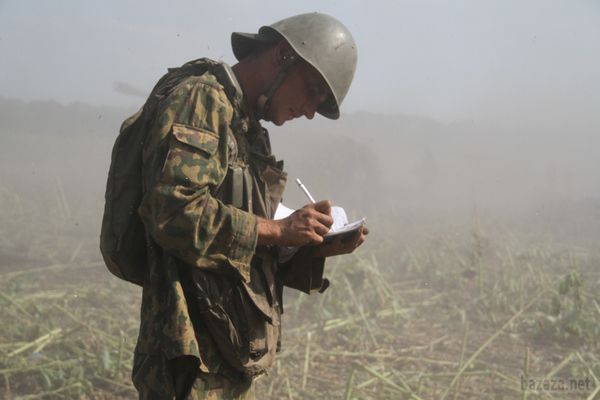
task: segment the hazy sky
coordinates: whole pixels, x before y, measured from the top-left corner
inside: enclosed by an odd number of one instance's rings
[[[193,1],[52,1],[0,0],[0,96],[24,99],[55,99],[64,103],[79,101],[95,104],[139,106],[144,100],[115,91],[116,82],[124,82],[147,93],[168,67],[179,65],[191,59],[206,56],[230,62],[234,61],[229,42],[230,31],[256,31],[259,26],[302,12],[321,11],[335,16],[348,26],[358,43],[359,63],[355,81],[344,106],[344,112],[363,110],[377,112],[418,114],[448,121],[467,119],[505,121],[513,118],[533,120],[598,121],[600,103],[600,0],[530,1],[422,1]]]

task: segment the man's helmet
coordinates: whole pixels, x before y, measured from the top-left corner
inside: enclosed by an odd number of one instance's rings
[[[242,33],[234,32],[231,38],[232,46],[235,57],[240,60],[254,52],[259,46],[283,39],[287,41],[299,57],[314,67],[320,74],[329,87],[330,95],[318,108],[317,112],[326,117],[332,119],[339,119],[339,108],[348,91],[356,69],[357,55],[356,45],[351,34],[343,24],[331,16],[317,12],[297,15],[260,28],[257,34]]]

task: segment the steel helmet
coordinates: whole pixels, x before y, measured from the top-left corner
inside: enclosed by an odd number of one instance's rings
[[[231,37],[232,47],[235,56],[239,61],[249,55],[260,46],[267,43],[274,43],[282,38],[289,43],[298,56],[316,69],[330,88],[330,96],[318,107],[317,112],[326,117],[332,119],[339,118],[339,108],[348,91],[355,72],[357,59],[357,51],[355,42],[349,30],[338,20],[328,15],[314,12],[293,16],[277,22],[269,26],[262,26],[257,34],[233,32]]]

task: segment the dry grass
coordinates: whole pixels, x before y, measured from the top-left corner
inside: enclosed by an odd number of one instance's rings
[[[387,225],[370,222],[374,232],[365,250],[328,262],[327,273],[333,285],[322,295],[306,296],[290,291],[286,292],[282,351],[270,374],[257,380],[258,398],[289,399],[582,399],[598,396],[600,369],[599,345],[600,341],[600,249],[574,247],[491,229],[477,218],[474,223],[454,229],[434,230],[407,240],[396,234],[383,235]],[[95,236],[78,234],[73,223],[97,227],[97,217],[77,213],[58,188],[54,197],[43,205],[23,202],[17,195],[3,191],[0,196],[3,218],[0,230],[0,397],[9,399],[68,398],[114,399],[136,397],[129,376],[138,325],[140,290],[107,274],[100,259]],[[522,390],[521,377],[537,378],[590,378],[593,382],[590,390],[552,391]]]

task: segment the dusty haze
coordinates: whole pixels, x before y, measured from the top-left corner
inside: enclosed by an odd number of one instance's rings
[[[560,213],[582,209],[597,210],[599,169],[600,79],[600,7],[596,1],[462,2],[380,2],[375,6],[352,2],[296,5],[274,2],[260,10],[256,2],[227,2],[213,8],[209,19],[201,2],[181,3],[182,14],[159,2],[141,9],[132,2],[86,4],[63,2],[52,5],[5,1],[0,3],[0,52],[5,55],[0,63],[2,154],[1,185],[12,190],[53,187],[58,177],[70,193],[95,199],[101,195],[112,142],[123,118],[137,109],[157,79],[170,67],[202,55],[233,62],[228,40],[231,30],[248,31],[288,15],[317,9],[338,16],[356,36],[360,58],[355,81],[345,103],[343,116],[337,123],[318,117],[312,122],[298,121],[270,130],[276,154],[285,159],[291,178],[301,177],[320,198],[331,198],[357,215],[366,214],[373,219],[378,212],[417,215],[468,211],[475,207],[501,217],[521,212],[534,219],[560,218]],[[304,202],[297,189],[291,184],[285,196],[298,207]]]
[[[339,121],[327,121],[321,118],[311,121],[296,121],[279,129],[271,126],[271,137],[275,153],[285,160],[290,180],[283,200],[292,206],[300,207],[307,201],[292,180],[299,176],[317,197],[330,199],[356,217],[367,216],[375,231],[378,223],[389,216],[408,219],[416,223],[468,219],[475,210],[524,229],[542,227],[574,235],[589,234],[597,223],[600,212],[600,164],[598,160],[600,141],[597,124],[537,124],[514,121],[504,124],[468,122],[444,123],[424,117],[356,112],[344,115]],[[0,176],[2,188],[26,196],[48,196],[51,202],[60,186],[72,202],[94,218],[94,223],[78,226],[97,232],[111,148],[119,125],[132,109],[34,101],[27,102],[0,98],[0,126],[4,139]]]
[[[294,208],[307,202],[293,180],[300,177],[315,197],[345,207],[351,218],[365,216],[372,233],[358,253],[328,261],[326,272],[333,284],[324,295],[304,297],[287,290],[283,358],[258,388],[265,398],[335,398],[396,399],[412,390],[425,398],[442,398],[454,387],[466,399],[528,398],[518,382],[524,371],[542,378],[559,366],[577,378],[600,377],[600,298],[600,248],[600,1],[319,1],[291,2],[271,1],[177,2],[45,2],[0,0],[0,205],[4,219],[0,223],[0,325],[7,328],[0,332],[0,397],[65,394],[67,398],[132,398],[135,393],[128,376],[138,327],[140,289],[111,277],[102,265],[98,242],[111,149],[122,121],[140,107],[156,81],[171,67],[202,56],[234,63],[229,44],[230,31],[255,31],[259,26],[290,15],[317,10],[339,17],[354,34],[359,50],[359,68],[338,120],[297,120],[278,127],[268,124],[274,153],[284,160],[289,176],[284,202]],[[588,398],[589,392],[553,393],[554,398]],[[45,373],[37,372],[46,361],[53,363]]]

